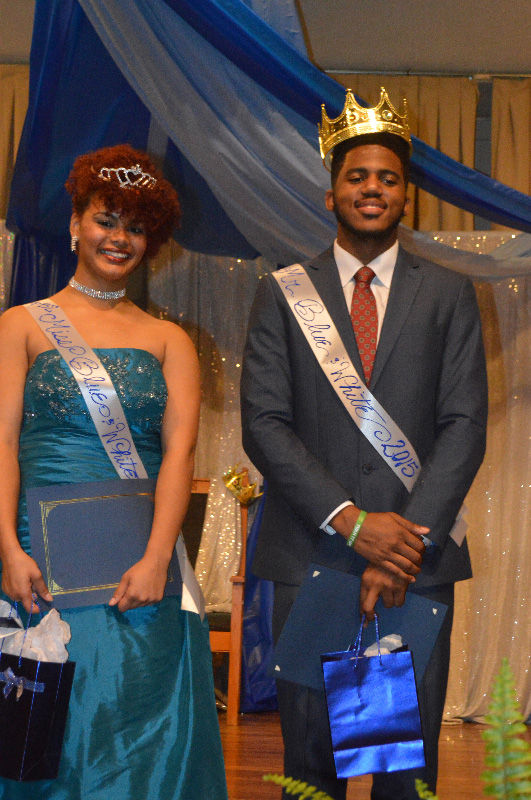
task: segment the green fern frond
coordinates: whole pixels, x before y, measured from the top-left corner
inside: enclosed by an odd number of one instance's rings
[[[313,800],[334,800],[328,794],[314,786],[309,785],[305,782],[281,775],[277,774],[267,774],[262,777],[264,781],[272,782],[283,787],[288,795],[298,796],[303,800],[310,798]]]
[[[437,796],[435,795],[429,790],[428,785],[421,780],[416,778],[415,783],[415,787],[418,795],[421,800],[438,800]]]
[[[487,769],[482,775],[485,786],[485,793],[501,800],[518,800],[531,797],[531,748],[528,742],[520,737],[527,730],[518,708],[514,683],[514,677],[507,659],[503,659],[501,669],[495,679],[489,713],[485,718],[490,727],[481,733],[486,745],[486,753],[485,762]]]

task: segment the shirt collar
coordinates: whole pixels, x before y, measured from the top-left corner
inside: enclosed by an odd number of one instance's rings
[[[373,280],[378,282],[388,288],[390,288],[392,278],[398,254],[398,240],[389,249],[378,256],[367,265],[374,271],[376,276]],[[342,287],[345,287],[347,283],[351,280],[360,267],[365,265],[353,255],[349,253],[339,245],[336,238],[334,242],[334,256],[338,269]]]

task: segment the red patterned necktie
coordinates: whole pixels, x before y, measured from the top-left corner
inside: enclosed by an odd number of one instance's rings
[[[375,276],[374,271],[367,266],[363,266],[355,274],[355,285],[352,298],[351,311],[351,319],[363,367],[366,382],[369,386],[376,351],[377,343],[378,319],[375,298],[369,284]]]

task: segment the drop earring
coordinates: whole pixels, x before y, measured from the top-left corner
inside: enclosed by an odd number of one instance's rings
[[[77,236],[73,235],[71,237],[71,250],[74,254],[75,253],[77,252],[77,248],[78,242],[79,240]]]

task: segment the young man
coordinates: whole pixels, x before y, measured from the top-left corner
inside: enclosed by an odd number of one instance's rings
[[[425,769],[376,774],[373,779],[372,800],[415,800],[414,778],[422,777],[434,792],[437,773],[437,747],[447,682],[454,582],[472,576],[466,541],[460,547],[449,534],[484,454],[487,405],[486,374],[479,316],[473,287],[466,277],[404,252],[397,242],[397,227],[406,210],[410,139],[406,115],[395,112],[384,90],[375,109],[361,109],[349,91],[342,117],[329,121],[324,110],[320,138],[322,159],[332,161],[332,188],[326,193],[326,206],[337,217],[337,237],[332,247],[304,266],[316,295],[312,301],[324,305],[363,385],[358,396],[370,405],[372,397],[380,403],[395,427],[395,442],[403,441],[415,455],[401,471],[393,466],[392,450],[371,439],[371,431],[348,412],[316,357],[330,342],[313,327],[314,353],[289,305],[291,288],[271,275],[261,282],[251,313],[242,376],[242,411],[244,446],[249,457],[268,480],[268,493],[253,570],[257,575],[275,581],[274,636],[278,638],[309,564],[315,562],[362,575],[360,607],[371,618],[379,596],[387,607],[402,605],[409,590],[447,604],[449,609],[419,690],[419,696],[427,765]],[[278,695],[285,750],[285,774],[317,786],[338,800],[346,797],[346,781],[335,776],[324,693],[278,680]]]

